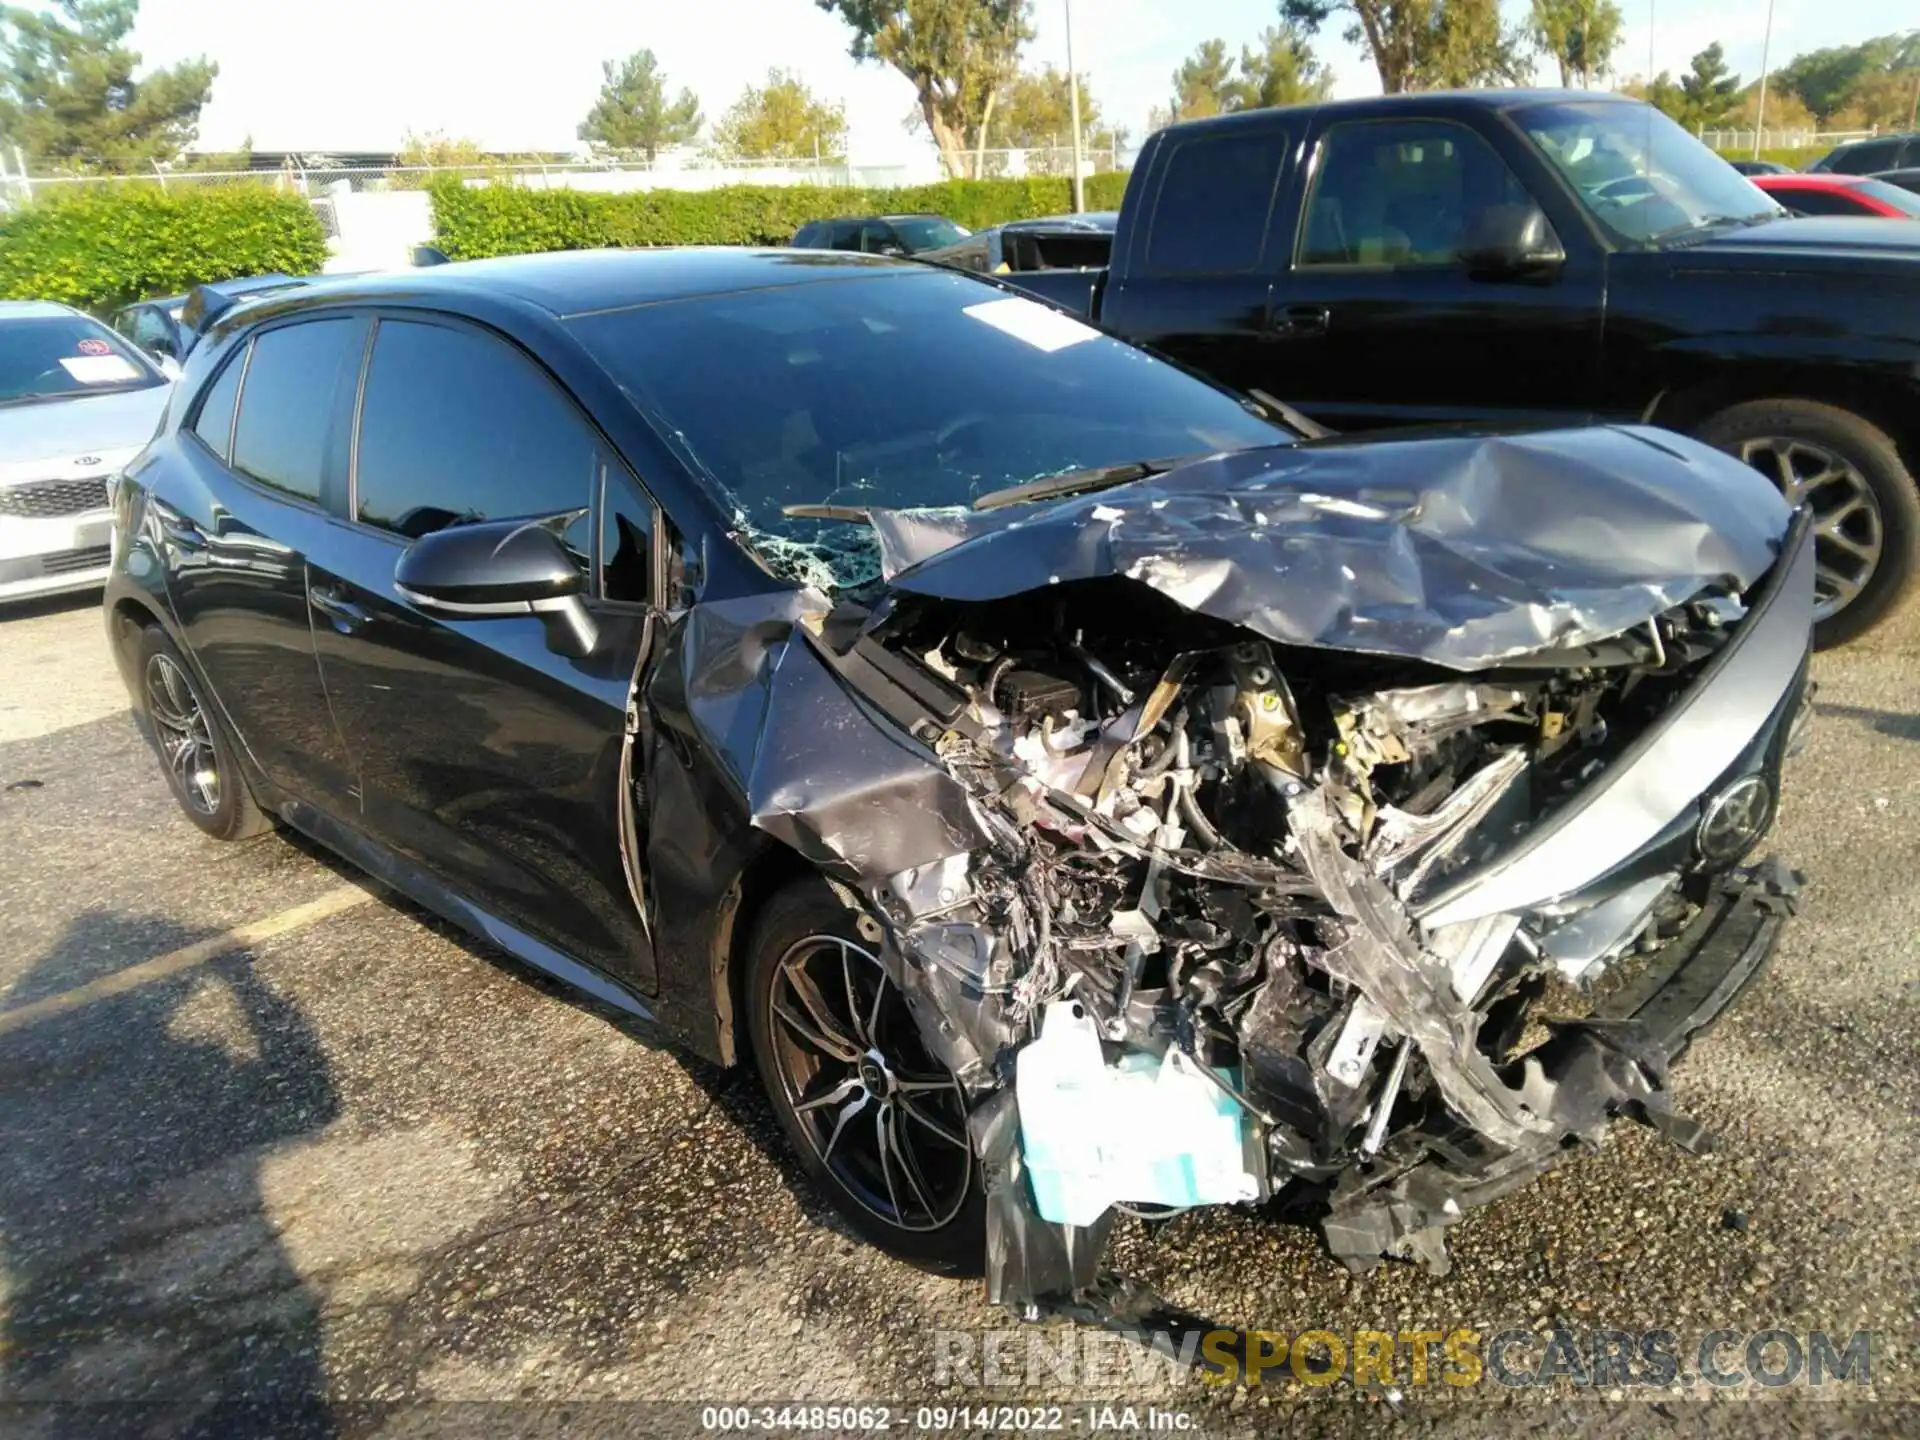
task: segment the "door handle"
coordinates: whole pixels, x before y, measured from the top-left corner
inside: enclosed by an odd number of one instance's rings
[[[337,632],[350,635],[369,623],[372,617],[366,609],[349,601],[342,586],[311,586],[307,595],[312,606],[326,616]]]
[[[1270,317],[1267,329],[1270,335],[1279,338],[1303,338],[1326,334],[1330,326],[1331,312],[1327,306],[1300,304],[1282,307]]]

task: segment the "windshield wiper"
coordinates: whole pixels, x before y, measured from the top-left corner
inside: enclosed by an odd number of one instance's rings
[[[1165,472],[1202,456],[1195,454],[1070,470],[986,493],[973,499],[972,508],[976,511],[984,511],[1037,500],[1088,492]]]
[[[1760,223],[1778,217],[1765,213],[1741,215],[1709,215],[1661,230],[1648,237],[1648,243],[1658,243],[1664,240],[1698,232],[1704,232],[1718,225],[1734,224],[1744,226]]]
[[[819,503],[788,504],[781,507],[781,514],[786,517],[857,523],[864,523],[870,521],[870,511],[869,507]]]

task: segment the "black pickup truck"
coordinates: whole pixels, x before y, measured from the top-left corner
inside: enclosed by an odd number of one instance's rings
[[[1499,426],[1644,420],[1693,433],[1744,457],[1817,514],[1820,644],[1849,640],[1895,609],[1914,582],[1920,541],[1920,224],[1877,219],[1793,218],[1680,127],[1645,105],[1619,97],[1553,90],[1415,94],[1245,113],[1173,126],[1149,138],[1130,177],[1106,270],[1040,271],[1010,281],[1244,391],[1265,391],[1332,429],[1447,423]]]

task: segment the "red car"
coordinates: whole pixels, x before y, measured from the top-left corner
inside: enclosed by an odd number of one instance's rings
[[[1844,215],[1920,219],[1920,195],[1873,177],[1833,174],[1790,173],[1752,176],[1750,181],[1796,215],[1820,216]]]

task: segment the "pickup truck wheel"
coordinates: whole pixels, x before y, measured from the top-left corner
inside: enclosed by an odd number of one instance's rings
[[[966,1097],[958,1082],[928,1049],[910,1012],[879,958],[879,942],[860,933],[859,918],[828,885],[816,878],[781,891],[762,908],[747,963],[747,1018],[756,1064],[781,1127],[806,1174],[853,1228],[871,1242],[899,1258],[942,1274],[978,1276],[984,1269],[985,1207],[983,1180],[967,1127]]]
[[[1920,566],[1920,495],[1892,440],[1873,424],[1846,410],[1813,401],[1782,399],[1743,403],[1712,416],[1697,429],[1701,438],[1745,460],[1773,481],[1792,504],[1808,504],[1815,516],[1816,575],[1815,642],[1822,649],[1856,639],[1897,608],[1905,600]]]

